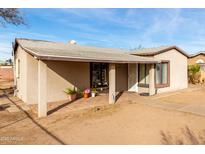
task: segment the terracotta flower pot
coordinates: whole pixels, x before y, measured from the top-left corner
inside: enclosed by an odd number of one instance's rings
[[[77,99],[76,98],[77,94],[69,94],[68,97],[69,101],[73,101]]]
[[[83,94],[84,98],[88,98],[89,97],[89,93],[85,93]]]

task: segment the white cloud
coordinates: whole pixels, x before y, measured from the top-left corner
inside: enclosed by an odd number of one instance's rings
[[[177,30],[181,23],[183,19],[180,14],[181,10],[179,9],[174,9],[166,11],[163,8],[162,13],[160,10],[160,14],[163,14],[163,17],[162,15],[154,16],[153,22],[151,22],[149,27],[147,27],[145,32],[143,33],[142,37],[142,41],[148,42],[152,41],[152,37],[155,35],[157,35],[162,34],[166,36],[166,38],[169,37],[171,38],[175,33],[176,29]]]
[[[139,29],[140,27],[140,22],[138,22],[138,18],[136,18],[141,16],[138,16],[136,9],[122,9],[120,10],[125,10],[125,15],[119,14],[119,9],[59,9],[60,11],[69,15],[73,15],[79,18],[85,18],[89,19],[96,20],[98,21],[98,25],[100,23],[106,24],[104,23],[109,23],[116,24],[119,26],[136,29]],[[57,19],[57,21],[62,22],[62,21],[65,22],[70,23],[69,20],[65,19]],[[72,22],[73,25],[79,24],[76,18],[76,22]],[[84,27],[87,28],[89,27]],[[134,15],[135,13],[135,17]]]
[[[12,54],[12,49],[11,44],[4,42],[6,43],[2,43],[1,41],[0,46],[0,59],[3,60],[1,59],[6,59],[11,58]]]

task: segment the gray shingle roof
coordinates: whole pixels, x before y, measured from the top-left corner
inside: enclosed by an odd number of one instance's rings
[[[172,49],[175,49],[184,55],[188,57],[188,54],[184,51],[176,46],[159,46],[161,47],[146,48],[144,48],[136,50],[130,52],[130,54],[142,56],[151,56],[155,55],[168,51]]]
[[[50,60],[81,61],[106,62],[127,63],[156,63],[160,61],[153,58],[150,58],[131,55],[127,53],[123,50],[118,49],[106,48],[95,47],[78,45],[78,44],[68,44],[57,42],[44,41],[40,40],[23,39],[17,38],[16,41],[15,46],[19,45],[25,50],[39,59]]]

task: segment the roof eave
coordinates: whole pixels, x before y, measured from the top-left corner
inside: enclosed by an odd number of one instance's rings
[[[162,62],[158,60],[154,61],[150,60],[152,61],[145,61],[141,60],[137,61],[138,60],[134,61],[128,61],[114,60],[100,59],[96,59],[80,58],[64,57],[54,56],[56,57],[50,56],[37,56],[36,55],[37,59],[42,60],[46,60],[61,61],[70,61],[85,62],[95,62],[110,63],[133,63],[152,64],[158,63]]]
[[[143,60],[129,61],[114,60],[100,59],[93,59],[73,57],[56,56],[44,55],[39,55],[30,50],[26,48],[22,48],[30,54],[36,57],[36,59],[42,60],[46,60],[63,61],[70,61],[87,62],[95,62],[112,63],[141,63],[145,64],[143,63],[150,64],[155,63],[159,63],[162,62],[158,60],[154,61],[156,60],[144,61]]]

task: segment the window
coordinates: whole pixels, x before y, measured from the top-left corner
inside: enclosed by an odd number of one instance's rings
[[[150,65],[146,64],[139,64],[139,75],[138,73],[139,77],[139,86],[148,86],[149,84],[149,73]]]
[[[205,63],[202,63],[198,64],[200,67],[200,71],[205,71]]]
[[[15,67],[16,71],[16,78],[19,78],[20,76],[20,59],[16,59],[16,69]]]
[[[169,86],[169,62],[163,62],[159,64],[156,64],[155,80],[156,86],[157,87],[165,87]]]
[[[205,71],[205,64],[203,60],[202,59],[198,59],[196,62],[200,67],[200,71]]]

